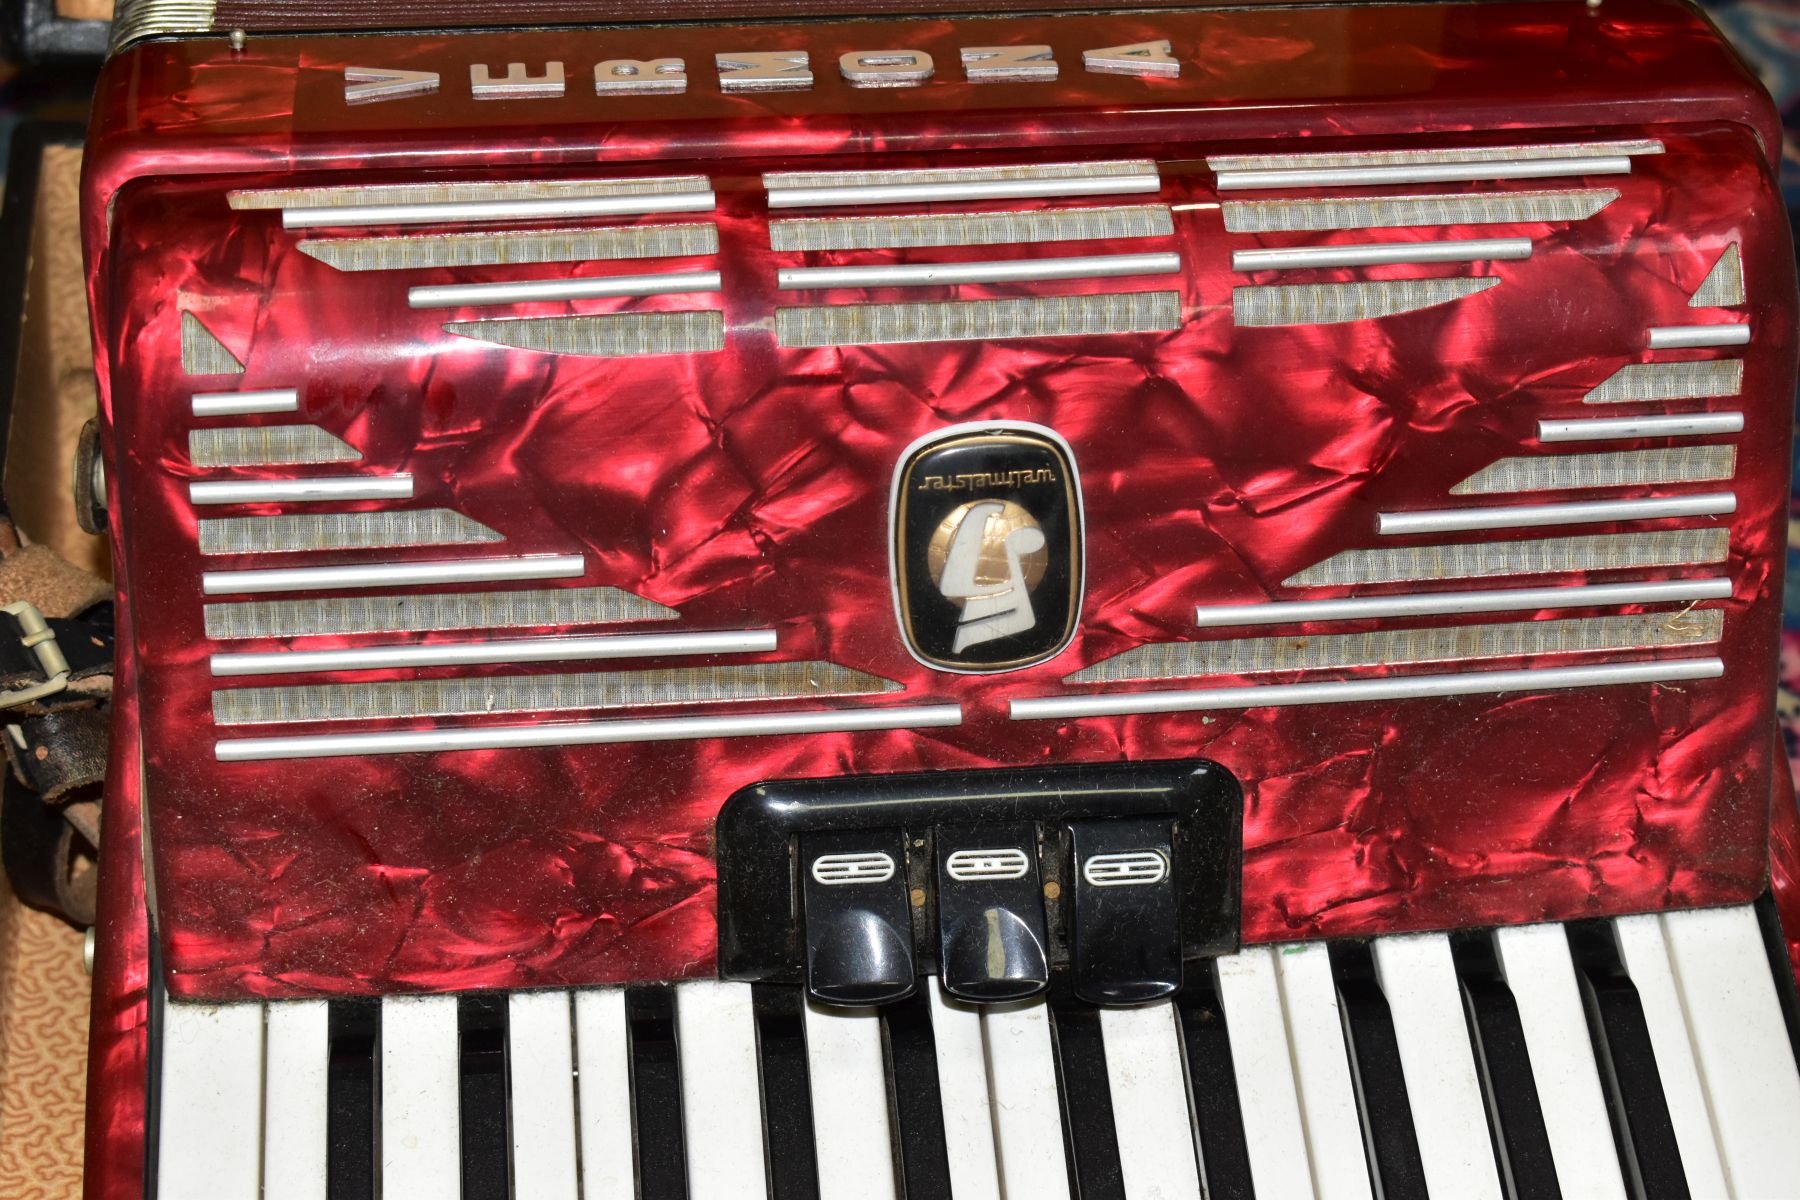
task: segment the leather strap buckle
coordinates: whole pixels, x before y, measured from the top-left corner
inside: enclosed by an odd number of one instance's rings
[[[67,688],[71,675],[71,668],[57,641],[56,634],[37,607],[28,601],[18,601],[0,609],[14,627],[18,642],[35,661],[43,680],[0,692],[0,711],[37,702],[61,692]]]

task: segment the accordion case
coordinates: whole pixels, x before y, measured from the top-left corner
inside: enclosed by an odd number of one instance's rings
[[[279,1000],[759,976],[728,912],[740,848],[719,813],[740,792],[784,814],[772,782],[1071,771],[1190,761],[1221,771],[1223,948],[1748,904],[1770,889],[1772,811],[1792,808],[1772,733],[1795,366],[1793,247],[1772,172],[1780,135],[1769,100],[1694,9],[1666,0],[1505,3],[621,24],[399,33],[165,27],[138,13],[101,79],[86,170],[85,223],[122,624],[95,1064],[98,1079],[137,1072],[153,957],[172,1001]],[[136,1127],[126,1104],[92,1146],[116,1152]]]

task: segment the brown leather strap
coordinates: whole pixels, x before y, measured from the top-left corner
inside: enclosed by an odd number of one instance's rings
[[[107,708],[95,706],[58,711],[16,722],[7,732],[6,748],[16,775],[46,803],[54,803],[78,788],[103,782],[106,772],[110,714]]]

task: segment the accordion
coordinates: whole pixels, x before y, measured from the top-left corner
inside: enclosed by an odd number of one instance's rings
[[[96,948],[89,1200],[424,1198],[1623,1197],[1800,1195],[1794,963],[1800,959],[1799,833],[1773,712],[1796,363],[1794,250],[1772,172],[1781,134],[1769,99],[1698,12],[1675,0],[880,14],[795,4],[316,5],[145,1],[123,7],[97,95],[83,201],[104,447],[89,488],[112,517],[121,651]]]

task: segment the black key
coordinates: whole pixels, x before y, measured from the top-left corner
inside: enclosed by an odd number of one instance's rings
[[[1134,1004],[1173,995],[1181,986],[1182,964],[1171,842],[1171,823],[1167,820],[1120,820],[1073,821],[1070,826],[1074,859],[1072,953],[1073,983],[1076,997],[1094,1004]]]
[[[1606,1094],[1617,1148],[1632,1195],[1640,1200],[1687,1200],[1689,1193],[1641,1002],[1620,958],[1610,922],[1578,922],[1567,927],[1603,1090]]]
[[[1491,932],[1453,940],[1453,953],[1462,990],[1476,1064],[1482,1084],[1491,1134],[1503,1184],[1507,1195],[1525,1200],[1558,1200],[1561,1195],[1521,1021],[1513,994],[1500,969]]]
[[[1229,1036],[1212,963],[1190,971],[1175,1004],[1188,1068],[1192,1105],[1201,1147],[1201,1168],[1208,1200],[1252,1200],[1253,1190]]]
[[[507,1006],[504,995],[461,996],[458,1006],[459,1044],[459,1077],[463,1200],[510,1200],[510,1142],[507,1112],[506,1031]]]
[[[823,1003],[851,1006],[877,1005],[902,998],[915,990],[915,970],[903,834],[898,831],[855,831],[808,834],[802,837],[800,859],[808,988]]]
[[[953,995],[972,1002],[1001,1002],[1027,999],[1046,989],[1049,979],[1044,903],[1038,868],[1036,830],[1031,824],[965,828],[939,828],[935,831],[940,970],[943,987]]]
[[[1429,1200],[1390,1010],[1378,984],[1370,949],[1363,944],[1335,943],[1330,946],[1330,956],[1338,993],[1365,1142],[1384,1200]]]
[[[375,1200],[375,1149],[378,1143],[375,1055],[380,1008],[377,1001],[333,1001],[329,1007],[329,1047],[327,1077],[327,1158],[326,1179],[328,1200]]]
[[[1113,1116],[1103,1039],[1098,1009],[1074,1002],[1053,1007],[1058,1083],[1069,1159],[1078,1200],[1125,1200],[1119,1151]]]
[[[666,987],[628,988],[626,995],[627,1022],[630,1033],[634,1117],[639,1200],[686,1200],[685,1147],[673,991]]]
[[[889,1070],[890,1100],[897,1124],[896,1143],[900,1158],[900,1175],[906,1200],[931,1200],[952,1195],[929,999],[922,989],[933,985],[927,980],[915,996],[881,1009]]]
[[[809,1079],[804,1036],[803,995],[797,987],[759,984],[753,987],[772,1200],[817,1200],[819,1193]]]

